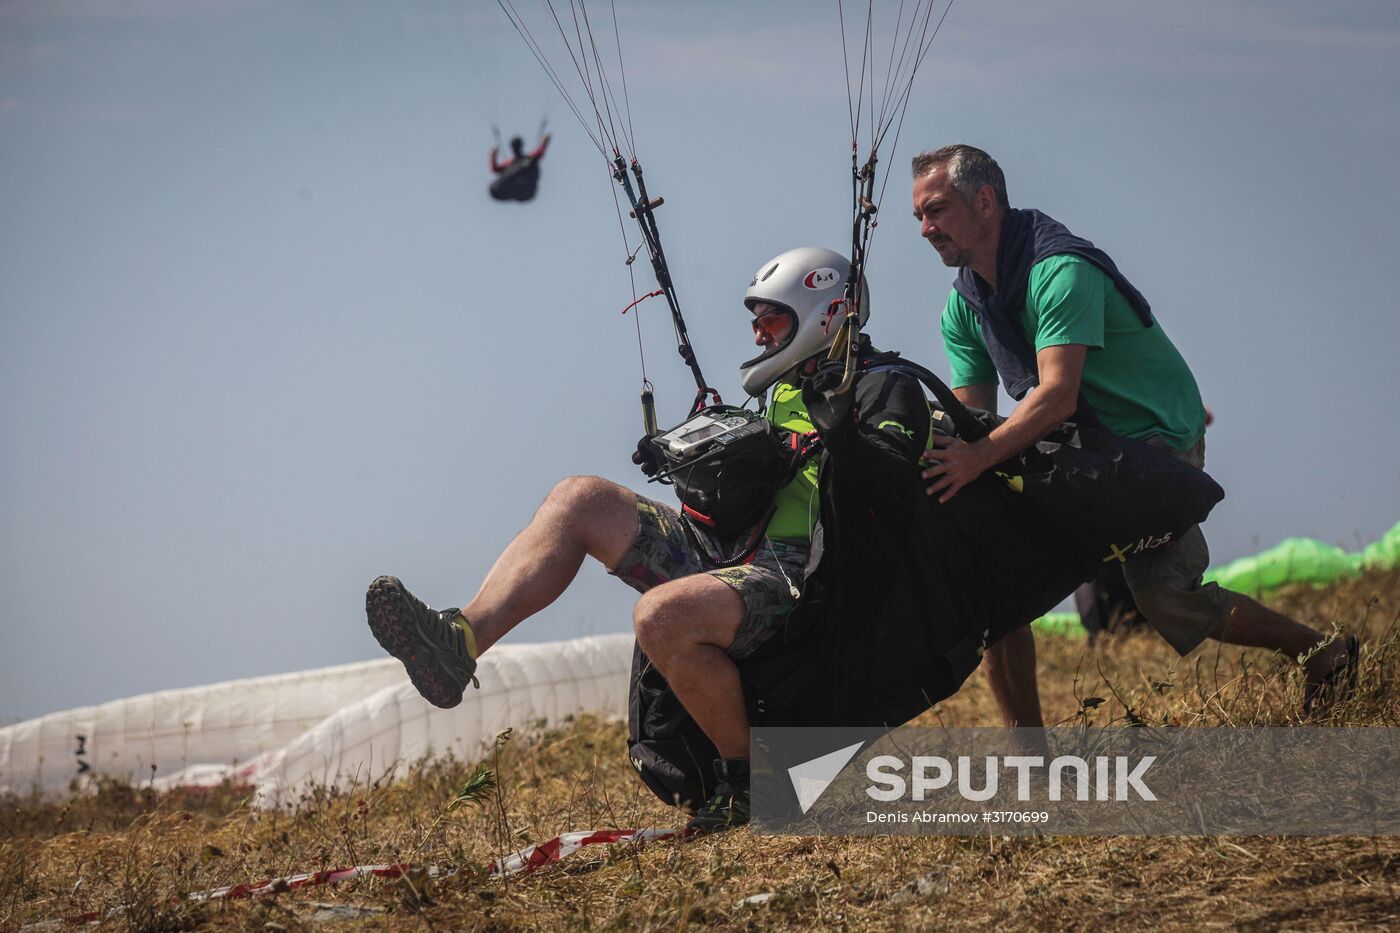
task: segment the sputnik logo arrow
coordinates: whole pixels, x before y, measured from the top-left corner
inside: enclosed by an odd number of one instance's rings
[[[843,769],[863,746],[863,741],[789,768],[788,773],[803,814],[807,813]]]

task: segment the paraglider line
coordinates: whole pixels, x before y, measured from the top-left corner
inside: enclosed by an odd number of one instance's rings
[[[615,41],[624,95],[624,102],[627,119],[629,143],[632,148],[632,157],[635,158],[635,135],[630,108],[630,97],[627,84],[625,65],[620,44],[620,32],[617,21],[615,0],[609,0],[612,14]]]
[[[622,118],[621,108],[617,106],[616,96],[611,87],[606,70],[602,66],[602,61],[593,32],[585,3],[581,0],[579,4],[583,14],[584,25],[592,51],[595,71],[597,72],[610,127],[616,139],[620,133],[614,119],[613,111],[617,110],[617,120]],[[631,141],[624,132],[620,135],[627,141],[629,157],[635,158],[635,151]]]
[[[506,15],[564,100],[593,144],[606,161],[607,153],[602,141],[596,136],[584,119],[580,110],[555,70],[549,63],[538,42],[520,17],[510,0],[497,0],[499,6]]]
[[[892,149],[897,149],[898,141],[902,131],[902,125],[906,115],[915,75],[945,22],[955,0],[948,0],[945,9],[928,40],[924,44],[921,36],[922,47],[919,55],[915,62],[904,91]],[[885,189],[888,183],[889,176],[888,171],[881,185],[880,194],[876,201],[877,205],[882,202]],[[925,22],[925,31],[927,28],[928,16]],[[930,2],[930,17],[932,7]]]

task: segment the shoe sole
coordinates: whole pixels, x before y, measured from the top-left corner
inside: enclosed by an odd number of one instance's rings
[[[427,639],[421,630],[420,620],[432,611],[425,604],[411,595],[396,577],[382,576],[372,582],[366,594],[366,612],[371,632],[384,650],[403,663],[413,685],[428,702],[440,708],[452,708],[460,704],[470,674],[465,676],[441,660],[442,649]]]

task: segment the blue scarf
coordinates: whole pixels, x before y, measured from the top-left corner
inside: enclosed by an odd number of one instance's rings
[[[995,291],[968,266],[961,267],[954,286],[978,319],[987,349],[1009,395],[1018,401],[1039,382],[1034,348],[1020,328],[1019,317],[1024,308],[1031,267],[1052,255],[1070,255],[1086,259],[1107,275],[1148,327],[1154,324],[1149,303],[1121,273],[1111,258],[1091,242],[1072,234],[1064,225],[1036,209],[1010,209],[1003,220],[997,252],[997,281]],[[1079,408],[1081,415],[1090,411],[1081,394]]]

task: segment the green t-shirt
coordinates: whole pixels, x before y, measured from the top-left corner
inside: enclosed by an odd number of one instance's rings
[[[1205,409],[1192,373],[1158,321],[1151,327],[1144,326],[1134,309],[1101,270],[1080,257],[1056,255],[1036,263],[1030,271],[1025,308],[1020,317],[1024,334],[1032,336],[1035,353],[1051,345],[1084,345],[1090,348],[1085,361],[1081,386],[1084,397],[1107,427],[1121,435],[1141,439],[1158,434],[1172,449],[1189,450],[1205,433]],[[941,328],[951,367],[952,387],[993,384],[999,380],[975,315],[955,289],[944,308]]]
[[[767,534],[770,539],[810,541],[813,529],[820,513],[820,506],[817,492],[818,458],[812,457],[794,479],[779,491],[776,497],[776,510],[768,526]],[[779,427],[801,433],[811,432],[814,428],[805,407],[800,388],[780,381],[772,389],[770,401],[765,413],[767,418]]]

